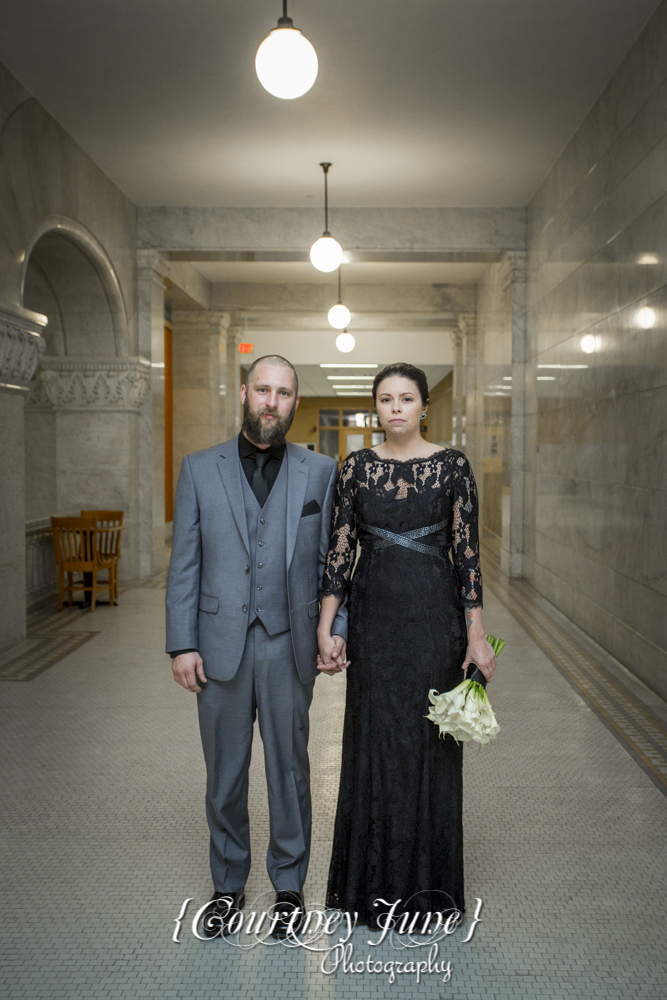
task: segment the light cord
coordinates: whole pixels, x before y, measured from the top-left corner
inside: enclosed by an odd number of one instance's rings
[[[330,163],[324,162],[319,164],[322,168],[324,173],[324,206],[325,226],[323,236],[327,237],[329,236],[328,223],[328,171],[332,164]]]

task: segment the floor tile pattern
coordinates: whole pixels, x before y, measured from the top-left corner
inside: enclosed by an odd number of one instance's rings
[[[501,577],[497,565],[487,552],[485,583],[578,691],[608,727],[620,740],[646,771],[660,790],[667,795],[667,727],[641,704],[639,700],[611,677],[582,644],[568,635],[548,613],[540,607],[534,590],[522,580],[508,581]]]
[[[59,661],[99,633],[95,631],[69,631],[70,626],[84,616],[90,625],[89,612],[73,607],[65,607],[61,613],[38,611],[29,617],[27,639],[17,647],[8,652],[5,657],[0,657],[0,681],[28,681]]]
[[[364,927],[353,931],[353,969],[324,975],[319,954],[277,946],[242,951],[223,941],[199,942],[184,923],[178,944],[172,940],[177,914],[189,897],[188,917],[209,897],[203,766],[194,698],[174,684],[163,648],[164,592],[150,587],[124,591],[119,608],[100,607],[93,616],[98,634],[26,684],[4,684],[0,690],[2,905],[1,1000],[130,998],[256,1000],[323,998],[400,998],[442,1000],[599,998],[641,1000],[664,998],[667,964],[664,929],[667,912],[667,865],[664,858],[667,800],[583,696],[493,591],[487,590],[485,628],[508,641],[489,692],[502,731],[482,752],[469,749],[464,758],[466,898],[471,915],[477,898],[482,899],[481,920],[470,943],[462,943],[471,921],[440,945],[438,961],[451,961],[451,980],[426,971],[417,985],[415,973],[368,972],[366,962],[406,961],[387,941],[374,948]],[[324,898],[337,788],[345,676],[318,679],[310,720],[314,834],[306,897],[310,907]],[[250,808],[253,866],[247,888],[247,913],[257,897],[271,898],[264,860],[269,834],[261,742],[257,733],[252,760]],[[67,629],[86,634],[91,617],[84,614]],[[407,956],[409,962],[428,958],[423,947]]]

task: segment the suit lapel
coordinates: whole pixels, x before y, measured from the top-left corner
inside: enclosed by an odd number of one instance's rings
[[[248,530],[241,478],[242,470],[238,450],[238,435],[222,446],[217,462],[219,472],[230,506],[235,522],[243,540],[246,550],[250,555]]]
[[[286,446],[287,471],[288,475],[287,495],[286,530],[286,560],[288,570],[291,563],[293,555],[308,482],[308,469],[306,463],[306,456],[295,446],[287,441]]]

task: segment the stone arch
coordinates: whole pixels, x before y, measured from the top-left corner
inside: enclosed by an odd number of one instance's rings
[[[100,243],[82,226],[72,220],[60,218],[50,218],[45,220],[33,237],[26,251],[21,284],[21,303],[23,307],[47,315],[49,323],[45,331],[46,355],[84,358],[103,357],[120,357],[127,354],[128,334],[127,314],[121,288],[114,267]]]

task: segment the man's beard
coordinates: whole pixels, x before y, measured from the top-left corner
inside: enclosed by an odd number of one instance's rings
[[[259,410],[252,410],[247,397],[243,404],[243,418],[242,431],[249,440],[258,445],[284,445],[286,435],[293,422],[296,405],[293,406],[289,414],[283,417],[278,417],[276,408],[263,407]],[[266,426],[261,423],[260,414],[274,414],[276,419]]]

